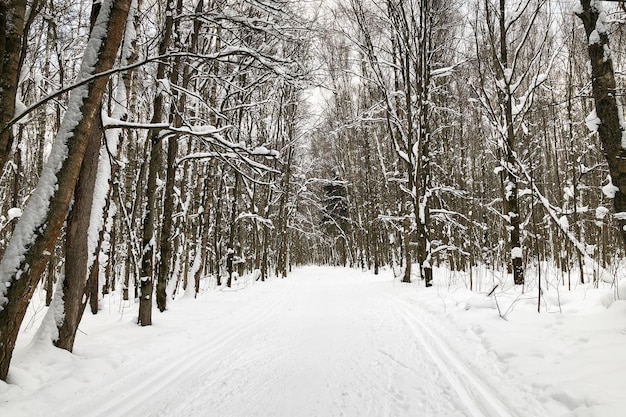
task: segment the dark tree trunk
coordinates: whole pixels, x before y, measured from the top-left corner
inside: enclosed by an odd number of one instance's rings
[[[238,224],[236,223],[236,219],[238,211],[238,206],[237,204],[239,196],[239,189],[241,181],[239,173],[235,171],[235,183],[233,189],[233,200],[231,208],[230,228],[229,235],[227,262],[228,277],[227,280],[227,287],[232,287],[233,264],[235,252],[235,238]]]
[[[292,147],[289,147],[288,156],[285,169],[279,208],[278,218],[280,223],[278,230],[278,252],[276,270],[277,276],[284,278],[287,276],[288,263],[287,254],[288,232],[288,205],[289,195],[292,158],[294,151]]]
[[[403,225],[403,229],[402,242],[404,250],[404,255],[405,265],[404,274],[402,282],[411,283],[411,268],[412,264],[410,248],[410,244],[411,238],[410,239],[411,222],[409,218],[405,218]]]
[[[613,185],[618,189],[615,193],[614,202],[615,212],[622,214],[626,212],[626,144],[621,141],[624,127],[620,125],[620,107],[618,107],[615,77],[612,58],[610,52],[608,34],[604,31],[599,31],[597,24],[600,12],[592,0],[581,0],[583,12],[577,16],[582,20],[588,40],[587,45],[591,66],[591,78],[593,95],[597,116],[600,120],[598,128],[598,133],[608,165]],[[616,217],[619,233],[625,246],[626,244],[626,216],[621,215]],[[599,35],[597,40],[589,39],[594,32]]]
[[[432,44],[433,14],[430,9],[431,0],[424,0],[420,9],[420,27],[419,31],[420,41],[420,49],[416,65],[416,72],[419,76],[417,82],[417,93],[419,116],[418,136],[419,152],[415,162],[418,166],[416,183],[419,191],[418,211],[416,215],[418,240],[420,271],[426,287],[432,286],[432,267],[430,233],[430,195],[431,189],[430,142],[431,138],[430,113],[431,109],[430,102],[430,84]]]
[[[89,272],[88,267],[88,231],[90,223],[97,169],[101,144],[102,131],[100,125],[94,125],[91,133],[74,193],[74,201],[68,215],[66,228],[65,277],[62,282],[62,297],[64,309],[64,319],[62,323],[58,323],[59,336],[55,344],[59,348],[72,352],[75,337],[79,322],[82,316],[82,310],[81,306]]]
[[[263,230],[262,258],[261,261],[261,280],[264,281],[267,279],[268,269],[268,263],[269,229],[268,227],[264,227]]]
[[[215,274],[216,276],[217,286],[222,286],[221,275],[221,270],[220,266],[221,260],[221,243],[220,239],[221,233],[222,203],[222,194],[224,186],[224,179],[219,179],[219,186],[217,192],[217,198],[215,206],[215,220],[213,238]],[[221,172],[223,175],[223,170]]]
[[[99,275],[100,267],[99,262],[97,259],[92,266],[89,273],[89,277],[86,284],[85,289],[85,294],[81,308],[80,316],[76,324],[77,329],[85,309],[88,300],[90,308],[91,313],[95,315],[98,313],[99,305]]]
[[[105,281],[102,288],[102,296],[109,294],[111,292],[116,290],[116,280],[114,275],[115,267],[116,256],[117,242],[117,231],[119,224],[114,218],[111,225],[110,236],[110,241],[108,252],[108,259],[105,270]]]
[[[147,201],[146,207],[143,219],[143,229],[141,262],[140,266],[139,287],[140,291],[139,295],[140,301],[138,323],[142,326],[146,326],[151,325],[152,311],[153,284],[155,268],[154,262],[155,244],[155,231],[157,191],[157,181],[158,171],[161,164],[161,154],[160,143],[157,132],[150,139],[151,143],[150,150],[150,160],[146,195]]]
[[[207,256],[209,240],[210,220],[210,204],[212,193],[212,172],[210,168],[208,168],[207,176],[205,178],[203,186],[202,201],[203,210],[202,215],[198,216],[199,224],[197,229],[200,233],[201,237],[197,245],[196,251],[200,251],[200,264],[194,275],[194,281],[196,288],[195,294],[197,295],[199,291],[199,287],[201,276],[203,275],[208,256]]]
[[[141,260],[139,283],[140,291],[140,302],[138,320],[138,324],[145,326],[151,325],[152,309],[153,286],[155,275],[155,269],[154,259],[156,248],[155,224],[157,205],[157,176],[162,164],[161,133],[160,128],[149,131],[149,162],[146,195],[147,202],[143,219],[143,228]],[[172,36],[174,8],[175,4],[174,0],[168,0],[166,9],[165,27],[159,48],[159,54],[163,55],[167,52]],[[164,93],[160,92],[154,99],[154,111],[151,123],[156,124],[162,122],[164,117]],[[163,61],[158,63],[156,76],[157,80],[165,79],[166,71],[166,65]]]
[[[518,198],[518,176],[516,168],[517,164],[515,153],[516,141],[513,120],[513,97],[510,92],[510,80],[503,74],[503,69],[508,67],[508,47],[506,35],[507,31],[505,18],[506,4],[505,0],[500,0],[499,26],[500,30],[500,57],[501,67],[498,66],[499,77],[505,81],[508,93],[500,92],[500,101],[504,111],[503,118],[504,126],[506,130],[504,139],[505,145],[504,151],[507,163],[505,185],[504,214],[508,220],[511,267],[515,285],[524,285],[524,276],[520,229],[520,214]]]
[[[171,136],[168,141],[167,163],[166,176],[166,182],[164,194],[163,219],[160,246],[160,266],[158,272],[156,295],[157,306],[160,312],[165,311],[167,302],[166,289],[167,283],[171,275],[172,245],[173,247],[172,237],[174,210],[174,186],[176,171],[176,158],[178,151],[178,143],[176,137]]]
[[[46,290],[46,295],[45,304],[47,307],[51,305],[53,297],[54,290],[55,274],[55,258],[54,253],[50,259],[48,265],[46,277],[45,276],[46,282],[45,286]]]
[[[0,174],[9,158],[13,142],[13,128],[5,128],[7,124],[15,115],[16,96],[21,66],[23,58],[21,55],[22,41],[25,23],[26,0],[15,0],[11,1],[0,1],[0,130]]]

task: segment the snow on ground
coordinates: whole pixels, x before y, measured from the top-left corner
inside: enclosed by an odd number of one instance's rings
[[[442,284],[437,290],[439,300],[421,289],[406,297],[436,316],[443,314],[461,330],[465,329],[465,339],[475,339],[495,357],[505,373],[529,388],[550,412],[545,416],[590,417],[624,417],[626,413],[626,300],[617,300],[615,285],[599,282],[596,289],[594,283],[576,284],[576,273],[569,277],[572,281],[571,291],[567,291],[568,277],[559,276],[544,266],[549,273],[544,272],[541,314],[537,314],[536,271],[526,277],[534,289],[525,293],[509,288],[495,290],[495,296],[486,297],[492,287],[483,283],[482,294],[471,293],[458,281],[467,281],[468,275],[439,270]],[[501,282],[499,277],[493,277],[492,284]],[[488,275],[478,270],[478,276]]]
[[[106,299],[102,311],[95,317],[86,312],[73,354],[29,341],[43,312],[35,299],[32,322],[25,324],[12,364],[9,384],[0,383],[0,416],[122,416],[301,417],[362,416],[613,417],[626,415],[626,357],[626,301],[613,301],[611,290],[575,286],[574,291],[546,292],[544,311],[536,314],[536,299],[530,294],[516,294],[515,289],[500,288],[488,298],[489,284],[474,293],[465,288],[468,276],[437,269],[435,287],[427,289],[420,283],[406,285],[394,280],[389,270],[379,276],[348,269],[309,267],[294,271],[287,279],[244,285],[236,289],[203,291],[197,299],[184,297],[171,302],[167,313],[154,312],[153,327],[137,327],[135,303],[122,304],[114,297]]]

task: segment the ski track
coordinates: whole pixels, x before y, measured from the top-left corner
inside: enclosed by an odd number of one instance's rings
[[[419,347],[431,357],[454,389],[473,417],[521,417],[510,409],[504,402],[499,399],[499,393],[481,382],[478,376],[468,369],[451,349],[430,329],[419,321],[407,304],[395,304],[403,319],[410,327]]]
[[[293,286],[286,286],[279,292],[278,301],[266,306],[258,311],[259,315],[241,320],[243,326],[231,328],[207,345],[199,344],[191,349],[166,356],[157,360],[151,359],[149,367],[140,367],[126,374],[107,387],[89,396],[88,400],[79,405],[74,405],[68,410],[58,415],[93,417],[128,416],[140,415],[139,410],[145,407],[153,397],[159,397],[168,386],[184,381],[188,373],[201,366],[205,366],[207,362],[211,362],[240,338],[246,336],[249,331],[262,322],[270,318],[280,307],[280,300],[284,299],[293,290]],[[103,408],[94,408],[94,404],[103,404]]]
[[[91,417],[115,416],[298,417],[372,416],[381,417],[533,417],[534,413],[527,413],[537,404],[515,412],[499,390],[489,385],[480,375],[480,362],[470,369],[424,317],[428,314],[420,306],[405,300],[407,288],[350,270],[340,274],[331,269],[309,268],[294,272],[289,279],[268,283],[276,287],[249,307],[239,311],[225,330],[207,325],[207,333],[189,341],[187,349],[163,352],[161,357],[148,359],[125,373],[116,372],[98,383],[101,387],[80,389],[74,397],[83,399],[52,415]]]

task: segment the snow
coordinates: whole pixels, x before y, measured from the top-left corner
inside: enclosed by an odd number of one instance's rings
[[[30,342],[29,349],[34,352],[41,350],[45,351],[53,341],[58,340],[59,334],[59,328],[63,323],[65,316],[63,293],[63,282],[65,278],[63,274],[57,282],[56,287],[57,289],[54,294],[50,307],[46,311],[42,321]]]
[[[445,77],[450,75],[454,72],[456,65],[451,65],[453,66],[444,67],[432,70],[431,69],[430,75],[432,78],[441,77]]]
[[[573,186],[567,186],[563,188],[564,194],[564,200],[567,201],[571,198],[575,198],[574,189],[573,191]]]
[[[15,101],[15,106],[14,117],[18,117],[19,116],[27,110],[27,106],[20,100],[19,96],[16,96]]]
[[[596,22],[596,29],[598,33],[603,34],[607,33],[606,21],[607,19],[606,12],[602,11],[598,14],[598,18]]]
[[[626,212],[616,212],[614,216],[617,220],[622,221],[626,220]]]
[[[598,129],[601,123],[600,119],[597,115],[596,111],[594,108],[586,118],[585,121],[587,128],[592,132],[597,132]]]
[[[604,219],[609,212],[609,209],[603,206],[598,206],[595,211],[595,217],[600,220]]]
[[[615,193],[619,191],[619,188],[613,184],[610,175],[607,176],[608,183],[602,187],[602,191],[605,196],[610,199],[614,199],[615,197]]]
[[[7,221],[9,222],[16,218],[17,218],[21,217],[22,213],[22,210],[19,208],[12,207],[14,208],[10,208],[7,213]]]
[[[503,69],[506,84],[511,84],[512,74],[513,76],[513,70],[510,68],[504,68],[504,71]]]
[[[560,225],[563,230],[568,231],[569,229],[569,222],[568,218],[564,215],[560,217],[558,221],[559,221]]]
[[[577,3],[574,4],[573,9],[573,13],[577,15],[579,15],[583,13],[584,12],[583,8],[581,4],[577,2]]]
[[[280,157],[280,153],[278,151],[269,149],[264,146],[259,146],[254,149],[250,152],[252,156],[253,155],[261,155],[275,158],[279,158]]]
[[[204,280],[198,298],[177,297],[149,328],[136,326],[137,303],[119,301],[119,295],[106,296],[99,315],[85,315],[73,354],[39,343],[28,343],[46,310],[40,305],[32,305],[18,342],[8,384],[0,382],[0,415],[13,416],[261,416],[368,416],[577,417],[621,417],[626,404],[622,389],[626,374],[624,323],[626,301],[615,301],[613,287],[603,283],[574,285],[572,292],[557,286],[562,278],[552,270],[543,271],[542,314],[536,314],[537,298],[480,267],[473,270],[474,292],[468,290],[469,274],[434,268],[434,288],[424,289],[422,283],[400,284],[388,270],[377,276],[350,269],[310,267],[296,270],[286,279],[255,282],[253,276],[240,278],[237,288],[214,288]],[[531,283],[537,276],[531,271],[525,275]]]

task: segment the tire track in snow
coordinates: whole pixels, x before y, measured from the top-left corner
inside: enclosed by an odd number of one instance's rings
[[[291,283],[285,282],[284,288],[280,289],[280,295],[271,298],[273,302],[268,305],[263,305],[248,312],[249,317],[245,320],[245,326],[231,328],[220,334],[218,339],[205,344],[206,339],[199,340],[196,346],[180,355],[181,351],[177,350],[158,359],[151,358],[145,367],[141,367],[128,373],[121,379],[101,390],[80,405],[75,405],[62,414],[86,417],[109,417],[113,415],[143,415],[137,413],[148,403],[151,398],[160,396],[168,387],[187,375],[191,370],[201,368],[204,364],[216,361],[219,353],[233,345],[235,341],[246,335],[257,326],[268,320],[280,307],[283,301],[295,290]],[[103,404],[100,408],[93,409],[94,404]],[[260,310],[263,314],[255,314]],[[160,362],[155,367],[155,361]]]
[[[521,417],[499,398],[499,393],[485,384],[468,368],[440,337],[414,317],[412,307],[401,300],[384,294],[393,300],[393,304],[401,317],[409,327],[423,351],[427,353],[446,378],[472,416],[479,417]]]

